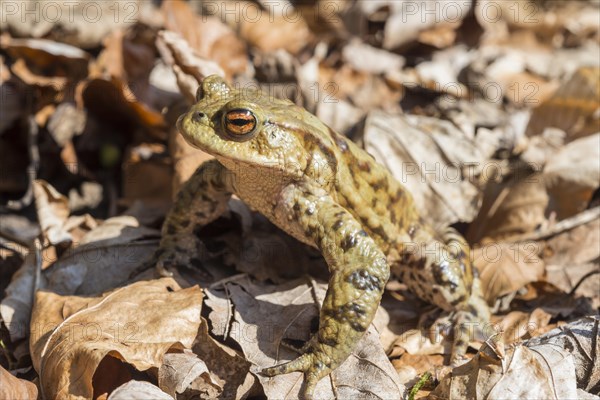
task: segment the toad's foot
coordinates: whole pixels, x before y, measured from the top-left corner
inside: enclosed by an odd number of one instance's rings
[[[201,259],[204,252],[204,244],[196,237],[192,235],[181,235],[168,238],[171,239],[167,245],[158,249],[155,255],[157,260],[156,265],[156,270],[160,277],[168,277],[173,275],[172,270],[180,266],[189,267],[200,267],[202,263]]]
[[[305,377],[301,391],[303,398],[309,400],[313,398],[314,389],[319,380],[331,373],[338,365],[326,349],[317,343],[313,346],[316,341],[312,340],[307,342],[309,350],[294,360],[271,367],[263,369],[262,373],[267,376],[272,377],[293,372],[303,372]]]
[[[443,332],[444,335],[451,333],[452,339],[452,347],[450,359],[450,364],[453,366],[461,365],[464,361],[470,341],[484,341],[491,337],[496,333],[493,326],[490,322],[490,313],[486,303],[480,296],[472,296],[467,303],[461,305],[447,317],[444,318],[445,322],[438,320],[432,326],[430,339],[434,341],[438,333]]]
[[[490,311],[485,301],[481,296],[473,295],[468,302],[458,307],[451,317],[453,328],[454,337],[450,363],[454,366],[461,364],[464,360],[470,340],[479,340],[484,341],[491,337],[498,338],[495,330],[490,321]]]

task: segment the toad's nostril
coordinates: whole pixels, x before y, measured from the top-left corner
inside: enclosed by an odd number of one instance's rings
[[[197,123],[200,123],[203,118],[205,115],[205,114],[199,111],[194,111],[192,115],[192,120]]]

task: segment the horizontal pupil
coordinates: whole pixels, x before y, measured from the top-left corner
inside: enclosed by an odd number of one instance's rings
[[[244,126],[250,124],[251,124],[252,121],[247,119],[229,119],[229,123],[236,126]]]

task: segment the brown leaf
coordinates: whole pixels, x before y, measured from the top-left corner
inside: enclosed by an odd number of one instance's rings
[[[208,323],[203,317],[198,337],[193,348],[194,353],[205,362],[211,374],[211,378],[215,380],[217,385],[223,388],[222,398],[231,399],[229,398],[241,399],[246,397],[251,389],[254,385],[256,378],[249,372],[251,364],[241,356],[234,350],[220,343],[212,336],[208,332]],[[205,383],[204,387],[208,386],[207,392],[214,389],[214,384]],[[197,389],[202,390],[204,385],[199,385]]]
[[[545,189],[545,184],[540,174],[517,170],[511,178],[501,183],[489,182],[485,192],[482,205],[477,217],[470,226],[467,236],[470,242],[478,242],[485,238],[497,240],[513,235],[531,232],[546,222],[545,211],[548,201],[548,196]],[[488,164],[486,168],[485,174],[490,174],[494,172],[493,164]]]
[[[314,98],[318,104],[323,103],[330,104],[335,103],[339,100],[348,100],[360,110],[357,116],[352,117],[356,121],[362,118],[367,111],[384,108],[384,110],[400,112],[399,107],[395,107],[395,103],[402,98],[402,92],[391,88],[382,77],[362,70],[356,70],[351,64],[344,64],[340,67],[332,67],[320,64],[318,71],[318,81],[315,89],[314,83],[308,87],[301,87],[305,97]],[[393,72],[395,68],[390,68],[388,72]],[[340,86],[339,82],[345,82]]]
[[[134,25],[141,9],[145,2],[138,0],[117,0],[113,2],[99,2],[90,7],[89,2],[80,2],[70,3],[60,2],[49,4],[39,0],[31,2],[30,9],[23,9],[19,3],[6,3],[7,7],[3,11],[4,18],[2,22],[7,24],[7,28],[21,37],[42,37],[49,38],[75,46],[83,48],[94,48],[100,45],[103,38],[112,31],[121,27]],[[24,13],[28,10],[32,12],[28,17]],[[65,44],[57,43],[57,45],[67,46]]]
[[[3,382],[0,386],[0,398],[5,399],[34,400],[38,398],[38,391],[35,384],[26,380],[17,378],[1,366],[0,367],[0,382]]]
[[[214,16],[204,15],[200,16],[195,13],[188,3],[180,0],[163,2],[161,6],[165,21],[165,27],[170,30],[181,35],[196,52],[201,57],[217,62],[225,72],[225,76],[230,80],[236,75],[245,73],[248,67],[247,52],[246,46],[236,35],[233,30]],[[225,7],[223,2],[221,6]]]
[[[143,143],[133,147],[129,148],[125,156],[123,171],[124,184],[123,195],[125,202],[143,201],[151,203],[155,206],[163,205],[163,207],[167,207],[171,201],[172,194],[170,189],[172,184],[173,175],[171,166],[168,162],[168,153],[165,145],[154,143]]]
[[[49,76],[51,77],[36,74],[29,69],[26,63],[22,59],[18,59],[11,67],[12,73],[29,86],[39,87],[45,90],[45,96],[39,96],[38,101],[42,99],[46,101],[40,101],[40,104],[45,104],[50,100],[54,100],[58,95],[60,93],[66,89],[68,82],[67,78],[59,76]]]
[[[477,210],[473,205],[480,193],[470,180],[484,164],[483,156],[471,139],[449,122],[427,117],[412,115],[391,115],[376,110],[369,114],[365,123],[364,143],[365,149],[390,170],[394,177],[408,189],[420,210],[428,210],[421,215],[429,222],[436,226],[447,225],[459,221],[469,221],[473,219]]]
[[[63,77],[74,80],[83,79],[87,74],[90,55],[84,51],[76,47],[66,44],[44,39],[12,39],[4,38],[0,42],[3,49],[14,59],[23,59],[33,69],[41,75],[59,77]]]
[[[162,58],[166,64],[172,67],[176,77],[179,88],[190,104],[195,103],[195,96],[200,82],[207,76],[215,74],[225,77],[225,71],[214,61],[199,56],[190,46],[187,41],[178,34],[170,31],[160,31],[158,35],[156,44]]]
[[[543,246],[543,257],[548,265],[555,265],[565,267],[572,265],[581,264],[597,261],[600,256],[600,249],[594,244],[597,244],[600,236],[600,212],[597,208],[585,212],[556,224],[549,230],[545,240],[540,242]],[[545,233],[543,230],[540,235]],[[580,218],[585,216],[586,219]]]
[[[404,65],[405,59],[401,56],[391,52],[376,48],[358,40],[353,40],[342,49],[342,57],[345,63],[349,63],[352,68],[356,70],[373,74],[380,74],[389,72],[393,70],[400,70]]]
[[[164,360],[158,372],[158,379],[159,387],[174,398],[176,398],[177,394],[182,394],[193,385],[195,388],[200,385],[204,388],[204,391],[209,397],[214,398],[221,394],[224,388],[216,382],[217,377],[213,377],[205,363],[189,350],[184,350],[184,353],[177,353],[165,354]]]
[[[558,85],[556,82],[544,79],[537,75],[526,71],[518,72],[518,73],[494,76],[494,81],[500,88],[506,100],[518,106],[532,107],[540,104],[547,100],[555,91]]]
[[[48,183],[42,180],[35,180],[33,183],[33,191],[35,199],[38,220],[42,229],[42,233],[51,245],[66,244],[70,244],[72,240],[71,235],[63,228],[66,222],[70,212],[67,198],[61,194]]]
[[[6,289],[6,293],[0,304],[0,313],[3,323],[6,327],[12,341],[14,342],[27,337],[28,333],[34,294],[37,289],[36,284],[37,266],[36,251],[30,251],[18,271],[14,274],[10,283]]]
[[[559,220],[570,217],[584,210],[589,203],[595,190],[600,186],[600,170],[599,166],[600,154],[600,133],[574,140],[551,156],[543,171],[543,177],[550,196],[550,202],[549,211],[556,211]]]
[[[363,12],[369,14],[374,14],[379,11],[387,10],[388,18],[386,18],[383,33],[383,47],[389,49],[394,49],[418,39],[420,31],[433,28],[442,27],[450,27],[457,28],[461,22],[469,13],[471,6],[470,2],[460,3],[453,3],[453,7],[446,7],[443,0],[434,0],[429,3],[393,1],[383,1],[375,3],[365,2],[360,3]]]
[[[45,283],[44,287],[53,291],[64,295],[77,294],[92,294],[107,291],[127,281],[132,273],[149,261],[158,244],[159,231],[141,226],[133,217],[122,216],[112,218],[107,220],[83,236],[78,247],[66,253],[49,268],[44,271]]]
[[[115,368],[116,364],[109,362],[111,358],[130,364],[140,371],[161,367],[165,353],[171,349],[190,348],[199,328],[202,294],[198,287],[182,289],[171,279],[163,279],[150,282],[140,282],[106,293],[100,297],[61,296],[48,292],[37,292],[32,319],[32,332],[30,342],[33,364],[39,374],[43,396],[49,398],[91,398],[95,390],[92,378],[96,375],[106,378],[112,376],[113,381],[104,384],[118,386],[118,373],[104,368]]]
[[[172,181],[172,187],[171,191],[173,199],[181,187],[191,176],[202,163],[213,158],[211,155],[191,146],[177,130],[177,129],[170,130],[170,147],[174,161],[174,175]]]
[[[598,340],[600,333],[598,315],[577,320],[529,340],[524,344],[537,353],[544,355],[548,358],[552,358],[560,363],[560,357],[568,358],[572,355],[575,369],[577,388],[596,395],[600,381],[600,364],[598,360],[600,353],[600,344]],[[560,377],[558,368],[553,368],[552,373]],[[551,363],[552,368],[557,364]]]
[[[251,2],[247,1],[240,3],[244,13],[244,17],[235,19],[234,24],[238,25],[238,29],[241,37],[251,45],[263,52],[271,52],[279,49],[283,49],[294,55],[298,53],[311,40],[312,35],[307,25],[300,12],[293,7],[292,3],[284,2],[275,2],[270,4],[266,10]]]
[[[426,372],[434,370],[444,363],[444,356],[440,354],[433,354],[429,355],[421,354],[414,354],[406,353],[399,358],[392,361],[395,369],[400,370],[409,367],[413,368],[416,374],[420,375]]]
[[[325,294],[325,285],[307,284],[302,281],[294,281],[281,285],[255,284],[244,274],[225,281],[207,291],[207,304],[213,311],[209,314],[214,334],[235,341],[241,348],[245,356],[254,366],[252,370],[262,386],[268,398],[280,398],[298,395],[303,377],[301,373],[295,373],[269,378],[257,373],[260,369],[298,356],[281,345],[284,338],[301,341],[308,340],[311,321],[317,317],[316,301],[321,302]],[[381,348],[376,330],[371,326],[353,354],[337,369],[333,372],[333,381],[327,378],[320,381],[315,390],[315,397],[333,396],[334,384],[337,395],[341,398],[353,398],[364,393],[373,393],[384,398],[399,398],[405,390],[398,381],[396,373]],[[311,293],[315,289],[318,299],[313,298]],[[364,378],[364,374],[368,374],[370,378],[367,382]]]
[[[539,105],[533,112],[527,128],[527,136],[541,134],[546,127],[556,127],[566,132],[569,141],[598,132],[600,120],[599,109],[600,111],[600,67],[589,67],[579,68],[571,78],[561,85],[551,98]]]
[[[173,68],[179,88],[190,104],[194,103],[197,89],[204,78],[209,75],[214,74],[225,76],[223,69],[213,61],[199,57],[184,39],[174,32],[163,31],[158,34],[157,46],[164,61]],[[213,157],[191,146],[174,127],[169,131],[169,148],[173,157],[175,174],[172,183],[172,195],[174,196],[193,173],[203,162],[213,158]],[[180,114],[186,110],[181,107]]]
[[[437,340],[442,338],[438,335],[432,340],[428,333],[430,333],[419,329],[411,329],[399,335],[393,343],[392,354],[402,354],[403,359],[406,355],[423,356],[431,356],[444,354],[444,344],[442,340]],[[410,357],[402,362],[408,365],[411,358]],[[439,365],[443,364],[443,360],[438,364]],[[433,359],[423,359],[433,361]],[[420,372],[424,372],[424,370],[419,370]]]
[[[270,280],[275,283],[281,283],[287,280],[294,279],[309,273],[313,274],[327,271],[327,267],[322,257],[315,257],[315,251],[309,247],[286,235],[282,235],[279,230],[264,231],[256,226],[249,230],[249,234],[243,235],[240,252],[232,256],[237,271],[244,272],[261,281]],[[285,269],[281,270],[280,265],[287,265]]]
[[[481,352],[469,362],[454,369],[431,394],[444,398],[541,398],[547,399],[570,398],[577,398],[575,374],[575,369],[572,357],[568,357],[564,352],[558,352],[550,348],[543,352],[539,347],[532,351],[523,345],[508,350],[502,360],[498,360],[488,347],[485,353]]]
[[[155,63],[156,51],[152,43],[145,43],[139,40],[139,35],[137,41],[134,40],[122,30],[116,30],[103,40],[104,49],[98,56],[92,66],[90,74],[90,78],[113,80],[120,82],[126,82],[128,90],[132,91],[136,99],[148,106],[153,106],[151,96],[149,82],[149,77]]]
[[[600,241],[600,218],[597,217],[571,229],[565,229],[544,241],[539,242],[543,249],[543,257],[546,264],[546,280],[566,292],[570,292],[585,277],[584,281],[578,286],[577,294],[590,297],[596,300],[596,305],[600,304],[600,294],[598,290],[600,286],[600,274],[587,276],[598,270],[598,261],[600,257],[600,249],[597,245]],[[568,222],[568,219],[561,222]],[[570,219],[574,220],[577,216]]]
[[[69,144],[72,146],[71,140],[74,136],[79,135],[83,132],[86,122],[86,113],[82,110],[77,108],[71,103],[64,102],[60,104],[52,114],[49,119],[46,127],[53,138],[61,148]],[[76,158],[73,164],[76,165]]]
[[[153,109],[148,105],[139,101],[126,82],[118,78],[114,78],[109,81],[102,79],[92,79],[84,83],[81,88],[81,96],[82,106],[86,107],[88,111],[96,116],[101,121],[107,119],[116,124],[120,124],[125,129],[130,126],[136,126],[141,125],[150,130],[162,130],[165,126],[165,122],[161,113]]]
[[[503,317],[499,323],[497,328],[502,332],[502,339],[505,344],[509,344],[537,336],[549,330],[552,327],[548,327],[552,315],[546,312],[541,308],[537,308],[530,313],[518,311],[514,311]]]
[[[455,43],[456,37],[456,27],[446,26],[434,26],[436,27],[419,32],[418,39],[419,42],[435,47],[439,49],[446,48],[450,46]]]
[[[142,381],[131,380],[120,386],[113,391],[112,391],[107,400],[139,400],[145,399],[162,400],[173,400],[174,398],[158,388],[158,387],[148,382]]]
[[[541,247],[534,242],[524,243],[490,242],[472,250],[473,264],[479,271],[483,293],[488,303],[492,304],[496,299],[514,292],[531,282],[539,281],[543,277],[545,264],[538,256]]]

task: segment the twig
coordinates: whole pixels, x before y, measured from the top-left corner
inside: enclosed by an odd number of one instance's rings
[[[553,236],[561,232],[570,230],[576,227],[592,221],[600,216],[600,206],[598,206],[580,213],[570,218],[561,221],[549,228],[545,230],[522,234],[509,237],[505,240],[512,242],[520,242],[540,240]]]
[[[580,279],[577,283],[571,290],[569,293],[569,295],[573,295],[575,292],[584,281],[591,276],[595,275],[596,274],[600,274],[600,269],[596,269],[587,273],[582,277]]]

